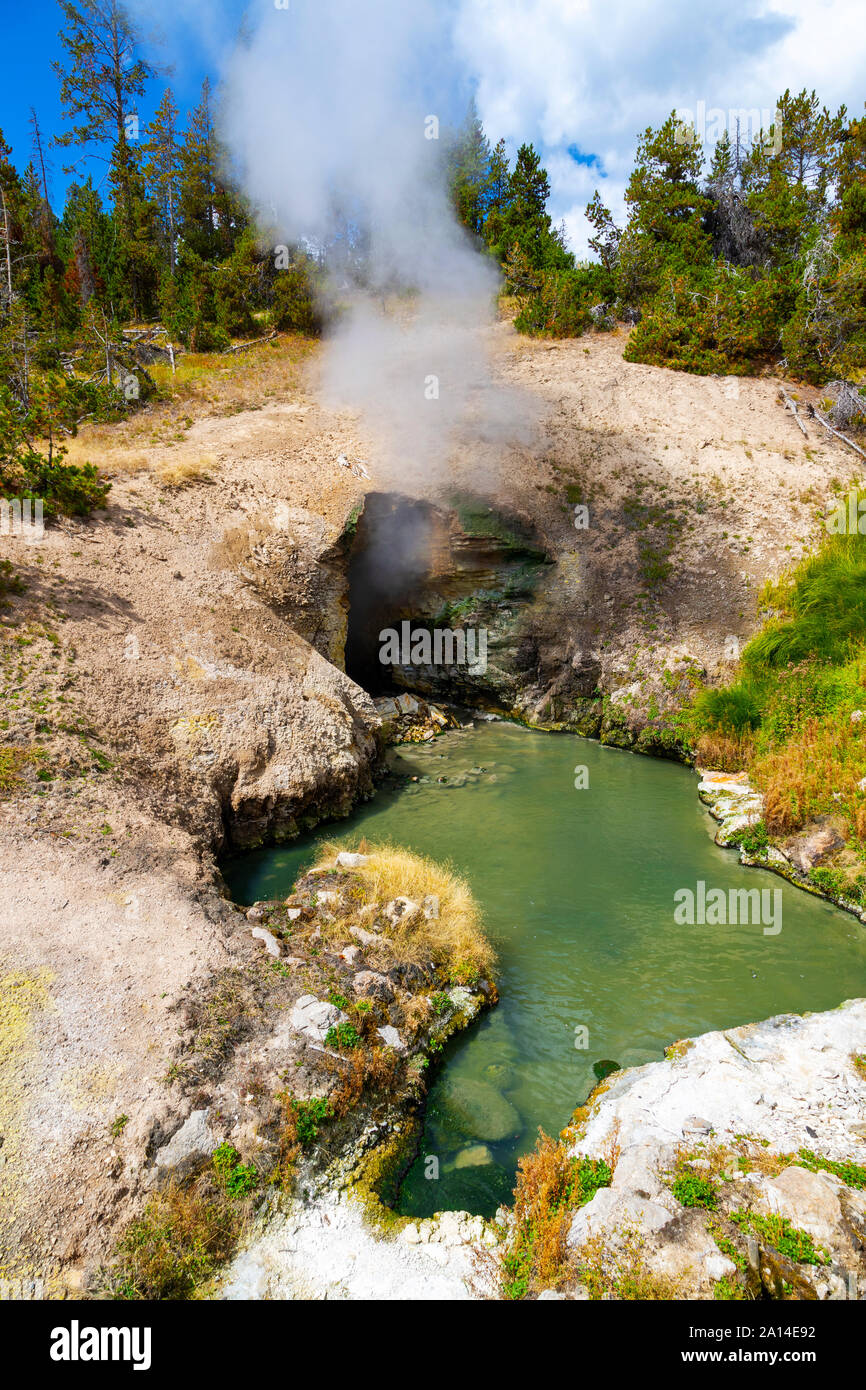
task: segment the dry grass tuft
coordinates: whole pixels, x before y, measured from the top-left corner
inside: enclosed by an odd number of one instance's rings
[[[232,1199],[211,1178],[203,1178],[193,1186],[185,1188],[173,1186],[151,1198],[142,1216],[129,1225],[118,1247],[116,1264],[111,1271],[111,1293],[115,1298],[140,1300],[178,1300],[191,1298],[208,1281],[236,1247],[248,1218],[245,1205]]]
[[[847,817],[859,838],[866,836],[866,798],[857,785],[866,776],[866,751],[859,727],[844,710],[822,719],[814,718],[805,722],[796,737],[756,758],[752,770],[754,783],[763,792],[765,800],[765,823],[772,834],[785,834],[798,829],[814,817],[832,808]]]
[[[382,845],[369,849],[367,862],[349,873],[362,891],[355,895],[357,900],[384,905],[398,897],[406,897],[419,906],[427,899],[436,899],[439,916],[426,916],[420,911],[386,930],[393,956],[408,962],[432,961],[445,967],[454,983],[473,984],[490,974],[495,964],[495,953],[485,935],[480,911],[468,882],[450,869],[399,847]],[[320,870],[332,864],[340,846],[330,842],[324,846],[315,867]],[[369,928],[370,922],[367,917],[362,924]]]
[[[733,774],[741,771],[750,763],[754,747],[754,738],[751,734],[720,730],[701,734],[697,744],[697,761],[699,766]]]
[[[574,1211],[591,1199],[599,1187],[610,1185],[612,1171],[607,1161],[570,1157],[565,1145],[540,1131],[535,1150],[519,1159],[514,1208],[514,1232],[502,1262],[504,1295],[511,1300],[559,1286],[573,1271],[567,1240]]]
[[[656,1273],[650,1268],[644,1255],[645,1237],[640,1228],[625,1226],[606,1238],[601,1236],[592,1237],[582,1246],[578,1267],[578,1281],[586,1286],[592,1299],[608,1298],[626,1301],[671,1301],[679,1297],[682,1281]]]
[[[156,476],[162,484],[172,487],[180,487],[187,486],[197,481],[210,481],[211,471],[217,464],[214,455],[205,455],[197,458],[183,457],[160,463],[156,469]]]

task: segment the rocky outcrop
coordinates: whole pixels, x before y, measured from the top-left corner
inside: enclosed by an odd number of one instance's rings
[[[676,1043],[664,1061],[618,1073],[600,1085],[563,1137],[573,1155],[614,1156],[613,1180],[576,1213],[570,1230],[570,1247],[578,1265],[592,1240],[613,1253],[636,1234],[651,1277],[673,1279],[680,1297],[711,1298],[722,1280],[728,1297],[763,1295],[777,1298],[844,1299],[866,1296],[866,1074],[861,1057],[866,1049],[866,1001],[858,999],[825,1014],[780,1017]]]
[[[801,888],[828,899],[844,910],[853,913],[866,923],[866,914],[858,882],[852,882],[860,873],[860,861],[846,849],[845,825],[829,816],[820,816],[795,835],[772,842],[763,824],[764,802],[761,793],[752,787],[745,772],[735,774],[699,769],[698,795],[719,825],[714,841],[720,846],[738,848],[741,863],[771,870]],[[821,873],[828,865],[835,866],[831,873]]]

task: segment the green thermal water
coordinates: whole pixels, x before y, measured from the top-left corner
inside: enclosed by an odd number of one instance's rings
[[[443,1064],[431,1086],[421,1149],[400,1190],[399,1210],[419,1216],[446,1209],[466,1209],[489,1215],[510,1195],[518,1157],[533,1146],[539,1126],[556,1135],[593,1087],[605,1061],[629,1067],[656,1059],[676,1039],[781,1013],[826,1009],[866,992],[866,931],[858,921],[766,872],[741,867],[734,852],[713,845],[713,823],[697,799],[695,773],[676,765],[601,747],[591,742],[494,723],[449,735],[433,744],[393,749],[391,762],[399,780],[337,828],[341,840],[391,841],[451,864],[473,884],[499,957],[501,1003],[446,1048]],[[676,925],[673,894],[700,881],[709,888],[765,888],[782,891],[782,931],[769,937],[759,925],[723,926]],[[290,848],[256,851],[228,863],[223,870],[238,902],[287,894],[300,870],[312,860],[318,839],[334,837],[332,826]],[[589,787],[574,789],[576,764],[588,767]],[[588,1029],[589,1048],[578,1048],[580,1026]]]

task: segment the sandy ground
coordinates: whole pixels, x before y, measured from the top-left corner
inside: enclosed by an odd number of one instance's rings
[[[252,411],[192,420],[181,442],[153,444],[146,469],[115,476],[107,514],[50,527],[38,546],[0,536],[0,558],[9,558],[28,587],[0,616],[6,740],[46,747],[49,773],[40,784],[31,768],[17,792],[2,804],[0,930],[0,1270],[42,1273],[97,1256],[136,1179],[111,1126],[124,1113],[139,1145],[165,1108],[163,1078],[175,1045],[172,1007],[187,988],[231,959],[237,920],[214,886],[213,857],[231,821],[271,834],[287,794],[299,810],[324,816],[367,788],[376,719],[366,697],[337,667],[345,630],[345,579],[339,537],[363,493],[389,481],[376,462],[376,441],[354,420],[317,404],[314,363],[305,382]],[[502,378],[525,391],[538,425],[533,444],[456,449],[450,477],[412,485],[418,493],[485,486],[496,501],[530,517],[558,559],[552,591],[563,631],[600,654],[607,688],[640,687],[642,673],[685,655],[713,673],[757,623],[757,589],[799,555],[816,531],[815,509],[856,473],[856,458],[810,425],[806,440],[777,401],[775,381],[702,378],[624,363],[622,334],[558,343],[526,341],[502,323],[491,334],[491,353]],[[672,534],[669,578],[654,598],[643,593],[638,552],[640,507],[651,509],[652,534]],[[589,506],[589,527],[576,530],[568,486]],[[369,481],[338,463],[367,459]],[[167,466],[189,479],[182,487],[159,480]]]

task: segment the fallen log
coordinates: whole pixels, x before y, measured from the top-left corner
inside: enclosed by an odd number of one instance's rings
[[[807,430],[800,416],[797,406],[784,387],[780,386],[778,394],[779,398],[783,401],[785,409],[793,414],[794,419],[802,432],[804,436],[808,438]]]
[[[229,347],[224,350],[224,355],[232,354],[249,348],[255,346],[272,341],[278,337],[278,333],[275,330],[265,337],[247,341]]]
[[[810,405],[808,408],[811,415],[819,421],[829,433],[842,441],[863,458],[866,459],[866,452],[855,443],[847,436],[833,427],[816,407]]]

